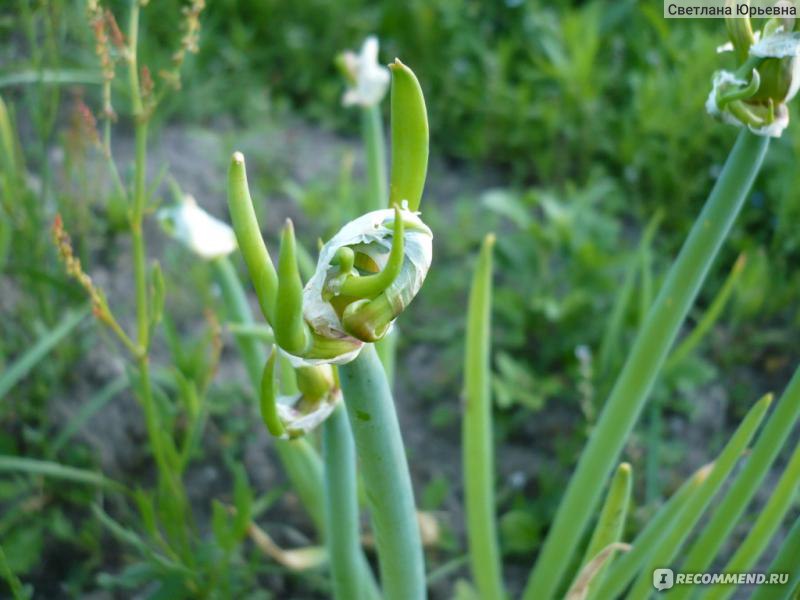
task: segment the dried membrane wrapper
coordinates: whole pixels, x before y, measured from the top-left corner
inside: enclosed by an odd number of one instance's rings
[[[800,33],[796,32],[780,32],[765,37],[759,40],[751,46],[749,51],[752,56],[762,58],[788,58],[800,56]]]
[[[289,356],[294,367],[323,364],[343,364],[355,359],[364,343],[348,334],[331,304],[325,300],[324,295],[329,272],[333,267],[331,263],[340,248],[347,246],[360,246],[357,251],[367,253],[383,270],[392,245],[394,210],[384,209],[365,214],[344,226],[321,250],[315,273],[303,290],[303,308],[305,320],[318,336],[351,345],[352,349],[342,353],[333,359]],[[401,272],[384,293],[397,300],[402,307],[408,305],[421,288],[430,266],[432,258],[432,233],[416,213],[404,209],[400,211],[404,222],[404,260]]]
[[[277,408],[278,416],[285,428],[285,432],[279,439],[294,439],[310,432],[327,419],[342,399],[342,392],[338,388],[333,390],[324,398],[318,401],[311,407],[304,405],[302,394],[297,394],[289,396],[280,396],[277,400]]]

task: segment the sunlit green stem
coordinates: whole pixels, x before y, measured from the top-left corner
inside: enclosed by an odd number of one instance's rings
[[[362,128],[365,150],[368,185],[368,198],[365,212],[386,208],[388,204],[388,193],[386,161],[385,138],[380,105],[365,107],[362,111]]]
[[[703,572],[710,566],[750,502],[761,487],[765,477],[800,415],[800,369],[798,369],[767,422],[743,467],[701,534],[693,543],[681,567],[684,572]],[[676,599],[687,598],[691,591],[683,586],[675,589],[672,595]]]
[[[674,339],[739,211],[760,167],[769,144],[769,139],[742,131],[701,214],[696,221],[680,253],[669,272],[598,420],[561,501],[554,521],[523,595],[524,600],[548,600],[556,594],[587,524],[597,505],[604,484],[635,424]]]
[[[462,428],[463,470],[465,493],[465,507],[471,571],[480,598],[505,598],[502,580],[496,521],[494,455],[492,401],[490,391],[491,313],[492,279],[492,254],[495,238],[491,233],[484,240],[474,274],[468,305],[464,375],[464,412]]]
[[[365,491],[368,501],[379,559],[383,593],[387,600],[418,600],[426,598],[424,560],[409,470],[393,400],[384,372],[373,346],[368,344],[354,361],[340,367],[340,379],[362,473]]]
[[[345,408],[340,404],[323,424],[323,454],[326,466],[325,475],[325,493],[324,497],[327,528],[327,545],[333,583],[334,597],[338,600],[357,600],[380,597],[374,578],[363,579],[364,558],[361,550],[355,448]]]

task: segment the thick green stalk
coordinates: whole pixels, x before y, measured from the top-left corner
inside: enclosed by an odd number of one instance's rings
[[[708,465],[700,469],[681,486],[678,490],[658,511],[634,540],[630,551],[621,555],[611,564],[606,577],[599,590],[590,596],[599,600],[609,598],[617,598],[635,575],[643,563],[652,552],[656,544],[668,530],[674,527],[674,523],[689,500],[697,491],[705,480],[712,466]]]
[[[363,555],[361,550],[358,500],[356,476],[356,460],[354,444],[345,408],[340,404],[323,424],[323,454],[325,462],[325,491],[324,498],[327,529],[327,547],[333,582],[334,598],[338,600],[361,600],[365,598],[380,596],[374,580],[364,581],[361,575]],[[373,589],[369,590],[366,583],[371,583]]]
[[[721,487],[743,454],[761,422],[772,400],[771,395],[766,395],[754,405],[728,442],[715,462],[705,482],[691,498],[679,515],[674,525],[658,541],[655,549],[648,559],[627,600],[647,599],[652,591],[652,571],[670,564],[718,491]]]
[[[363,475],[364,487],[368,501],[379,559],[383,592],[386,600],[418,600],[426,598],[424,560],[409,470],[393,400],[385,374],[373,346],[368,343],[355,360],[340,367],[340,379],[350,422]]]
[[[767,573],[788,573],[788,582],[784,585],[763,585],[758,587],[749,600],[787,600],[800,581],[800,542],[800,518],[798,518],[782,544],[778,554],[767,569]]]
[[[493,426],[490,378],[492,277],[492,251],[496,237],[490,233],[484,240],[475,270],[468,305],[464,375],[464,410],[462,435],[465,505],[471,571],[480,597],[501,599],[505,597],[500,564],[496,520]]]
[[[387,379],[391,389],[394,385],[396,366],[397,344],[400,333],[396,322],[389,333],[385,335],[382,339],[375,343],[375,347],[386,374]]]
[[[523,594],[523,600],[547,600],[555,595],[587,524],[597,505],[605,482],[643,408],[653,384],[679,329],[740,209],[760,167],[769,144],[768,138],[753,135],[748,131],[742,131],[703,209],[670,271],[644,323],[572,476],[542,550]]]
[[[759,515],[744,541],[740,544],[733,556],[724,567],[723,572],[728,573],[737,573],[746,572],[758,561],[789,510],[793,504],[800,486],[800,444],[795,450],[771,497]],[[735,585],[719,585],[706,587],[697,599],[724,600],[730,597],[735,590]]]
[[[385,139],[381,112],[379,104],[374,106],[366,107],[362,110],[362,129],[366,155],[366,168],[368,183],[368,199],[365,212],[382,209],[388,207],[388,198]]]
[[[695,540],[681,566],[682,572],[704,572],[714,560],[724,543],[743,514],[748,504],[760,488],[771,466],[800,415],[800,370],[798,368],[772,414],[768,420],[744,466],[729,489],[724,499],[718,506],[699,537]],[[677,588],[670,594],[671,598],[687,598],[692,590],[687,586]]]

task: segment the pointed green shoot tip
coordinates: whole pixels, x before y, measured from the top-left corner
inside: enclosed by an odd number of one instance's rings
[[[404,259],[404,224],[399,207],[394,205],[394,224],[392,244],[389,256],[383,270],[376,274],[359,277],[355,276],[347,279],[341,284],[341,293],[346,296],[360,298],[373,299],[390,286],[401,272]]]
[[[391,100],[391,150],[390,205],[401,205],[405,199],[408,203],[408,210],[419,211],[427,171],[429,148],[429,133],[426,107],[421,87],[414,73],[397,58],[389,67],[392,73]]]
[[[275,369],[278,352],[277,348],[273,345],[268,359],[265,364],[262,374],[260,389],[260,406],[262,418],[269,432],[276,437],[282,437],[285,433],[285,429],[282,422],[279,417],[277,409],[277,384],[275,374]]]
[[[233,227],[261,308],[262,313],[268,322],[273,322],[277,290],[277,274],[261,234],[259,225],[255,214],[247,180],[244,156],[241,152],[235,152],[232,156],[228,174],[228,203]]]
[[[275,305],[275,319],[273,326],[276,341],[281,348],[294,355],[304,355],[310,343],[310,335],[303,317],[302,296],[303,288],[297,261],[296,243],[292,221],[288,218],[282,231],[279,257],[278,262],[278,276],[277,297]]]

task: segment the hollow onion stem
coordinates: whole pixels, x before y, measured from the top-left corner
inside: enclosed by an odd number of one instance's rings
[[[366,597],[365,588],[360,578],[359,563],[358,558],[361,554],[358,499],[356,480],[356,464],[355,449],[345,408],[340,404],[324,423],[322,439],[325,465],[325,492],[324,496],[326,520],[328,524],[327,545],[333,584],[334,596],[335,600],[360,600]]]
[[[495,238],[491,233],[484,239],[475,270],[468,305],[464,375],[464,412],[462,430],[464,493],[471,572],[480,598],[505,598],[498,544],[496,519],[492,403],[490,391],[491,313],[492,277],[492,254]]]
[[[383,593],[386,600],[420,600],[426,598],[424,560],[409,470],[393,400],[384,371],[373,345],[367,344],[356,359],[340,367],[340,379],[362,473],[364,486],[368,502],[379,560]]]

